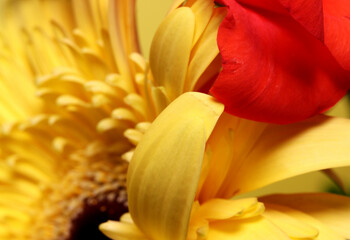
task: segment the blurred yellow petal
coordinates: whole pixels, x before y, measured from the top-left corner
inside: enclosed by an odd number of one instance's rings
[[[168,11],[170,12],[168,13],[170,13],[180,6],[186,2],[188,1],[186,0],[174,0]]]
[[[233,200],[221,199],[212,199],[206,202],[202,205],[200,207],[196,213],[196,217],[200,218],[204,218],[210,220],[218,220],[231,218],[235,216],[239,216],[243,214],[247,210],[253,208],[258,202],[256,198],[248,198],[246,199]]]
[[[344,240],[344,238],[336,232],[331,229],[325,224],[310,215],[298,210],[287,207],[286,206],[268,203],[265,202],[266,210],[263,216],[268,219],[273,223],[280,227],[288,233],[294,228],[295,231],[295,226],[287,225],[287,222],[282,219],[278,218],[279,217],[273,218],[267,214],[271,211],[277,211],[283,213],[286,217],[286,215],[295,220],[300,222],[304,224],[304,227],[308,226],[308,227],[312,226],[314,228],[318,230],[318,234],[314,239],[321,240]],[[285,224],[282,228],[281,224]],[[306,238],[301,238],[304,239]]]
[[[234,239],[245,240],[290,240],[290,238],[284,233],[269,221],[262,217],[256,217],[250,219],[244,220],[240,220],[222,221],[214,222],[210,224],[210,229],[208,235],[208,240],[230,240]]]
[[[298,219],[294,218],[283,212],[270,208],[265,211],[263,215],[266,218],[270,220],[277,226],[290,236],[290,237],[298,239],[303,239],[310,238],[312,239],[317,237],[319,233],[319,231],[315,228],[301,221],[298,221]]]
[[[131,74],[129,60],[129,55],[134,52],[139,52],[139,44],[137,38],[135,18],[135,0],[109,0],[109,17],[108,21],[112,47],[113,51],[113,55],[118,68],[118,71],[125,76],[126,80],[122,82],[123,86],[129,91],[133,91],[134,87]]]
[[[327,115],[332,116],[347,118],[350,118],[350,99],[349,95],[347,95],[344,97],[335,105],[328,111],[326,113]]]
[[[282,205],[301,211],[310,215],[338,233],[345,238],[350,238],[350,198],[342,196],[332,194],[322,193],[316,193],[312,194],[302,194],[280,195],[274,195],[261,198],[264,202]]]
[[[153,123],[137,147],[129,168],[127,185],[128,189],[130,212],[135,223],[149,236],[154,240],[173,239],[179,240],[186,238],[187,230],[192,206],[197,188],[206,142],[223,110],[223,106],[208,95],[197,93],[188,93],[182,95],[166,108]]]
[[[159,86],[163,86],[168,94],[171,100],[173,100],[183,92],[186,75],[191,52],[192,45],[195,27],[195,18],[191,9],[187,7],[181,7],[181,8],[174,10],[160,25],[154,37],[151,48],[150,55],[150,65],[155,81]]]
[[[297,123],[285,125],[278,125],[270,124],[266,127],[260,124],[260,128],[265,128],[260,136],[257,131],[254,134],[260,138],[241,142],[252,149],[247,148],[244,154],[239,156],[235,156],[231,164],[230,173],[222,187],[220,194],[221,197],[230,197],[235,194],[242,193],[262,187],[274,182],[305,173],[322,169],[346,166],[350,165],[350,120],[337,118],[332,118],[320,115],[310,119]],[[240,139],[242,135],[234,132],[235,138]],[[242,128],[242,134],[247,134]],[[255,126],[259,126],[258,122]]]

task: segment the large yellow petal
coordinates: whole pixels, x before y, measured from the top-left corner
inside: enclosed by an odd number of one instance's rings
[[[292,218],[303,223],[304,223],[304,227],[311,226],[318,230],[318,234],[315,240],[344,240],[344,238],[336,232],[334,231],[328,226],[312,216],[300,211],[282,205],[267,203],[265,202],[266,209],[265,213],[265,217],[277,226],[283,229],[289,234],[293,233],[295,236],[296,225],[292,226],[285,221],[285,220],[278,217],[272,218],[270,216],[266,216],[266,214],[269,214],[269,211],[276,211],[283,212],[283,214],[287,215]],[[304,239],[311,239],[309,238],[301,238]]]
[[[159,87],[163,85],[171,100],[174,99],[183,92],[186,75],[194,36],[195,26],[195,17],[191,9],[187,7],[182,7],[175,10],[162,22],[153,39],[150,54],[150,66],[156,83]]]
[[[296,209],[308,214],[322,222],[329,227],[335,232],[339,234],[345,238],[350,238],[350,198],[342,196],[332,194],[322,193],[312,193],[308,194],[303,194],[281,195],[274,195],[261,198],[264,202],[282,205]]]
[[[127,181],[130,213],[137,226],[154,240],[172,239],[177,240],[186,239],[187,230],[192,206],[195,195],[200,174],[206,142],[223,110],[223,105],[217,102],[210,96],[199,93],[187,93],[182,95],[166,108],[153,123],[137,147],[133,158],[130,164]]]
[[[291,240],[288,236],[266,219],[262,217],[256,217],[248,219],[244,220],[238,220],[222,221],[214,222],[210,224],[210,229],[208,235],[208,240],[230,240],[234,239],[245,240]]]
[[[291,237],[297,239],[312,239],[316,238],[319,234],[319,233],[318,229],[304,222],[299,219],[289,215],[278,209],[277,209],[270,208],[265,210],[263,214],[264,217],[271,221]]]
[[[226,181],[219,192],[219,197],[230,197],[235,194],[241,193],[260,188],[274,182],[305,173],[322,169],[346,166],[350,165],[350,120],[337,118],[333,118],[320,115],[302,122],[286,125],[276,125],[270,124],[266,127],[258,123],[254,123],[257,127],[256,133],[245,133],[240,125],[233,133],[238,142],[242,138],[241,144],[248,146],[244,153],[234,157]],[[253,134],[258,136],[258,139],[253,138],[246,141],[246,137],[240,134],[234,134],[239,131],[243,134]],[[259,133],[260,128],[264,128],[263,132]],[[233,145],[234,148],[238,147]]]

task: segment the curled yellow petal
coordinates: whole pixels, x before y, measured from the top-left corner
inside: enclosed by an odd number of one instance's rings
[[[223,105],[217,102],[210,96],[198,93],[187,93],[182,95],[167,107],[153,123],[137,147],[129,167],[127,186],[128,190],[130,214],[139,228],[154,240],[172,239],[177,240],[185,239],[191,212],[192,204],[194,200],[201,169],[206,142],[223,110]]]

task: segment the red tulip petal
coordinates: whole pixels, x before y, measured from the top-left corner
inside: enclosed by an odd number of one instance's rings
[[[343,68],[350,71],[350,0],[324,0],[324,11],[325,39],[325,43],[335,57]]]
[[[223,69],[211,90],[212,94],[226,106],[226,111],[234,115],[254,120],[275,123],[289,123],[299,121],[326,110],[337,102],[346,92],[349,86],[346,81],[348,73],[342,69],[325,46],[299,24],[291,17],[269,11],[259,10],[238,4],[236,1],[228,1],[228,14],[220,26],[218,34],[218,44],[222,57]]]

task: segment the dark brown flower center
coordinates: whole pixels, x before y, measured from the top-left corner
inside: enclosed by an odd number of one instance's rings
[[[102,223],[108,220],[119,220],[122,214],[126,213],[128,211],[125,190],[118,192],[107,192],[93,198],[87,199],[84,203],[82,210],[72,221],[71,228],[68,240],[84,240],[88,239],[101,240],[106,240],[110,239],[105,236],[99,231],[98,226]]]

